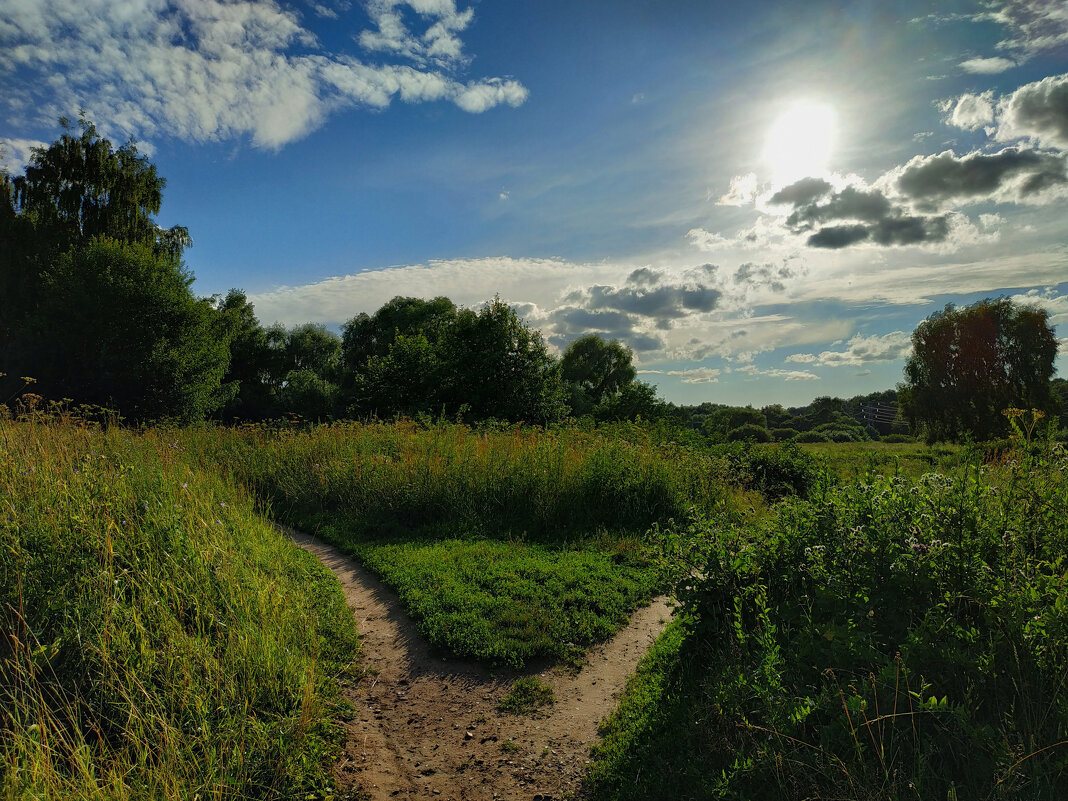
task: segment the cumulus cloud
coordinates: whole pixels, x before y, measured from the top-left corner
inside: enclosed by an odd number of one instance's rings
[[[454,75],[468,63],[458,36],[471,21],[471,10],[458,11],[453,0],[374,0],[367,8],[375,28],[359,36],[365,50],[410,62],[367,64],[349,53],[328,53],[296,13],[274,0],[124,0],[85,0],[75,3],[58,0],[0,0],[0,75],[11,81],[17,72],[22,91],[8,95],[5,105],[18,115],[38,111],[42,122],[53,122],[58,113],[76,114],[81,110],[119,134],[141,137],[169,135],[192,141],[224,140],[248,135],[256,146],[275,149],[309,134],[337,109],[356,106],[384,109],[396,98],[409,103],[448,100],[476,114],[499,104],[519,105],[527,98],[527,90],[515,80],[494,77],[464,82]],[[348,10],[347,2],[312,9],[327,16]],[[411,10],[422,27],[412,31],[405,25],[401,7]]]
[[[1054,325],[1068,323],[1068,294],[1060,294],[1052,287],[1048,287],[1043,290],[1033,289],[1025,293],[1012,296],[1011,300],[1017,303],[1037,306],[1043,309],[1048,313],[1050,323]]]
[[[1068,74],[1047,77],[1039,81],[1024,85],[1002,99],[998,106],[998,128],[996,136],[999,140],[1006,141],[1018,138],[1026,138],[1042,146],[1068,150]]]
[[[927,244],[945,242],[950,232],[950,222],[946,216],[927,217],[910,214],[906,207],[892,202],[882,190],[849,184],[839,191],[835,191],[830,183],[822,179],[806,178],[781,189],[769,201],[776,205],[790,205],[792,210],[783,223],[794,234],[809,233],[807,244],[812,248],[839,249],[867,241],[881,246]]]
[[[1018,203],[1043,200],[1053,190],[1060,196],[1068,182],[1068,163],[1063,155],[1013,147],[1008,147],[996,153],[973,152],[960,157],[950,150],[936,155],[914,157],[896,173],[896,185],[905,197],[916,202],[921,209],[933,211],[948,202],[968,202],[976,199]]]
[[[967,93],[954,100],[947,101],[941,104],[941,109],[949,114],[945,120],[947,124],[966,130],[972,131],[977,130],[993,123],[995,115],[995,102],[993,90],[978,94]]]
[[[661,275],[656,271],[648,267],[634,269],[627,278],[627,283],[636,286],[652,286],[658,283],[661,279]]]
[[[731,179],[728,191],[717,200],[717,205],[728,206],[743,206],[753,204],[759,192],[759,186],[757,177],[754,172],[739,176],[735,176]]]
[[[750,262],[741,264],[735,272],[733,278],[735,283],[747,288],[766,287],[775,292],[784,292],[786,288],[786,282],[798,276],[802,271],[787,259],[777,264],[769,263],[758,264]]]

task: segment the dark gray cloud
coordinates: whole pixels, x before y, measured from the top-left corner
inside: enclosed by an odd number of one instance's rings
[[[650,268],[646,267],[638,268],[631,272],[627,279],[627,283],[638,286],[652,286],[658,283],[661,279],[661,274]]]
[[[797,199],[784,224],[795,234],[813,232],[807,239],[807,246],[826,249],[840,249],[864,242],[885,246],[912,245],[945,241],[949,233],[948,216],[917,216],[904,206],[894,202],[880,189],[849,186],[835,192],[821,179],[804,179],[779,192],[776,197]],[[753,265],[742,265],[735,277],[737,281],[747,280],[753,272]],[[793,277],[784,264],[785,273],[781,278]],[[770,286],[776,290],[776,284],[771,281]]]
[[[885,218],[892,213],[892,203],[879,191],[858,189],[852,186],[848,186],[840,192],[831,194],[826,203],[809,202],[795,206],[795,211],[787,218],[786,225],[796,232],[811,230],[815,224],[836,220],[857,220],[863,222],[875,223]]]
[[[996,199],[1018,201],[1032,197],[1049,188],[1068,183],[1065,156],[1009,146],[998,153],[986,154],[977,152],[958,157],[950,150],[933,156],[914,158],[908,162],[897,177],[896,186],[908,198],[916,202],[918,209],[930,211],[951,200]]]
[[[557,309],[549,314],[548,321],[552,326],[554,332],[548,338],[551,343],[562,349],[580,336],[591,333],[595,333],[605,338],[618,340],[637,352],[646,352],[662,349],[665,343],[658,337],[636,329],[637,321],[635,316],[616,311],[596,311],[585,308],[571,306]]]
[[[810,204],[829,193],[833,187],[827,181],[818,178],[806,177],[780,190],[772,196],[769,202],[778,205],[790,205],[797,206]]]
[[[587,306],[592,309],[611,309],[659,319],[667,319],[683,317],[696,312],[709,312],[718,305],[721,293],[718,289],[695,283],[680,285],[666,285],[649,288],[594,286],[589,288]]]
[[[809,237],[806,243],[811,247],[835,249],[840,249],[867,240],[871,234],[866,226],[857,224],[825,227]]]

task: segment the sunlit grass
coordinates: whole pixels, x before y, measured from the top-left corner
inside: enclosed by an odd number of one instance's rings
[[[297,791],[328,787],[330,759],[337,741],[337,678],[351,664],[357,644],[354,623],[336,583],[318,562],[292,545],[255,511],[252,499],[216,472],[193,466],[185,459],[180,432],[161,430],[142,436],[81,426],[72,421],[18,422],[0,419],[0,720],[0,797],[99,798],[209,798],[290,797]]]

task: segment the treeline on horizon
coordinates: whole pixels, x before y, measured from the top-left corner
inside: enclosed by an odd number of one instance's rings
[[[129,422],[259,421],[286,418],[313,421],[401,417],[550,424],[575,416],[601,421],[658,420],[713,441],[861,441],[911,433],[895,389],[844,399],[822,397],[803,407],[740,408],[710,403],[684,407],[660,400],[653,386],[637,380],[630,349],[592,334],[579,338],[557,359],[538,331],[526,326],[511,307],[496,297],[478,310],[458,307],[448,298],[395,298],[370,315],[362,312],[346,322],[340,336],[320,324],[262,326],[243,291],[233,290],[223,298],[195,298],[182,253],[193,241],[184,227],[162,228],[155,223],[166,181],[131,142],[116,149],[83,119],[77,129],[66,121],[60,139],[35,153],[23,176],[0,175],[0,375],[0,404],[21,397],[23,410],[42,398],[116,410]],[[1065,381],[1053,380],[1064,428]]]

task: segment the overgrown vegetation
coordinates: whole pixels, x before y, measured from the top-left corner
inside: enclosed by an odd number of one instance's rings
[[[1027,443],[1029,431],[1017,422],[1017,448],[1001,462],[988,464],[973,450],[956,470],[914,478],[871,471],[854,482],[825,487],[810,500],[787,499],[757,528],[736,528],[694,521],[688,535],[706,538],[708,549],[701,576],[684,591],[686,615],[647,658],[607,730],[591,782],[597,798],[636,798],[1057,799],[1068,779],[1068,621],[1064,563],[1068,540],[1068,457],[1059,445]]]
[[[329,791],[330,764],[337,744],[338,679],[350,667],[358,644],[353,619],[336,582],[318,562],[292,545],[256,512],[251,498],[215,471],[198,469],[185,458],[182,431],[159,428],[142,436],[60,420],[18,422],[0,417],[0,795],[5,798],[289,798],[312,791]]]

